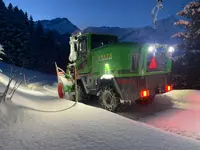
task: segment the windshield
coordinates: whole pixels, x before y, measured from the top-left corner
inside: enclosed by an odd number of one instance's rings
[[[157,49],[157,51],[155,52],[149,52],[147,55],[147,72],[160,71],[165,71],[166,67],[167,60],[166,51],[165,53],[164,49]]]
[[[119,40],[118,39],[116,36],[106,35],[92,35],[91,37],[91,41],[92,45],[91,43],[91,49],[94,49],[108,44],[115,43]]]

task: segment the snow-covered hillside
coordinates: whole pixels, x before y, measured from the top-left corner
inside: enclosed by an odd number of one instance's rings
[[[44,28],[47,29],[56,30],[58,33],[63,34],[70,33],[70,34],[78,30],[79,30],[79,28],[73,24],[66,18],[54,18],[56,19],[48,20],[41,20],[41,22]]]
[[[138,28],[127,28],[109,27],[89,27],[84,30],[85,34],[86,32],[97,33],[112,34],[116,35],[120,38],[125,36],[126,38],[125,38],[121,41],[129,41],[148,42],[169,43],[180,43],[181,41],[177,39],[173,38],[171,38],[172,35],[182,30],[182,29],[178,27],[173,25],[176,20],[177,22],[177,19],[173,16],[171,16],[169,17],[158,21],[158,26],[155,31],[155,29],[151,26],[149,26]],[[126,37],[126,34],[127,35],[129,36]]]

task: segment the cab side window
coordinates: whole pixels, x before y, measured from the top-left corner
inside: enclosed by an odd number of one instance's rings
[[[133,71],[137,71],[138,70],[139,60],[139,55],[140,57],[139,53],[134,53],[132,56],[132,69]]]
[[[87,48],[88,50],[87,42],[87,38],[85,37],[81,37],[83,38],[79,39],[79,43],[81,43],[79,45],[78,58],[82,60],[86,59],[87,57]]]

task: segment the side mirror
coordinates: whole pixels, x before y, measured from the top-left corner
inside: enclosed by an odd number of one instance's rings
[[[87,39],[85,36],[80,36],[82,37],[79,37],[78,41],[81,42]]]
[[[79,50],[82,51],[82,43],[80,41],[79,46]]]

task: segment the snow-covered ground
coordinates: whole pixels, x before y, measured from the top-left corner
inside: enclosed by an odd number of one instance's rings
[[[200,91],[190,90],[187,90],[183,91],[173,91],[167,94],[173,98],[172,101],[174,104],[172,108],[162,112],[156,114],[156,117],[149,117],[142,120],[146,123],[165,130],[179,134],[185,136],[193,138],[197,140],[200,140]]]
[[[57,94],[53,88],[50,90],[36,90],[26,89],[22,85],[13,97],[13,103],[0,104],[0,150],[14,150],[12,149],[20,150],[26,149],[37,150],[59,150],[68,149],[72,150],[85,149],[104,149],[104,150],[108,149],[145,150],[178,150],[176,149],[185,150],[191,149],[194,150],[200,150],[200,144],[198,141],[180,136],[175,134],[163,131],[147,125],[121,116],[107,111],[100,108],[97,108],[79,103],[75,104],[74,102],[67,100],[61,100],[57,98]],[[156,117],[145,121],[146,122],[152,125]],[[8,79],[4,76],[1,76],[1,81],[5,81]],[[1,83],[0,91],[3,91],[4,85]],[[189,119],[185,117],[185,122]],[[195,126],[191,126],[192,129]]]
[[[200,140],[200,91],[190,90],[175,90],[168,93],[162,95],[158,95],[155,99],[154,103],[152,105],[146,106],[133,106],[136,108],[134,108],[129,112],[121,113],[119,114],[128,118],[142,122],[158,128],[178,134],[184,136],[198,140]]]

